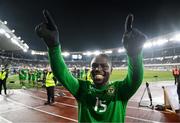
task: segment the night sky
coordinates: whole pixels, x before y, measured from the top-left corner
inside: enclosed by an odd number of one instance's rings
[[[179,2],[171,0],[160,0],[162,1],[154,0],[145,0],[141,1],[135,0],[73,0],[0,0],[0,20],[8,20],[8,28],[16,30],[15,34],[22,37],[23,40],[29,45],[31,49],[38,50],[46,50],[45,44],[38,38],[34,31],[35,26],[43,21],[42,9],[46,9],[49,10],[53,17],[59,29],[60,35],[60,40],[63,50],[74,51],[84,51],[96,49],[101,49],[116,48],[122,46],[121,40],[124,30],[124,24],[126,17],[129,13],[133,13],[135,17],[133,27],[137,28],[146,34],[149,38],[168,33],[180,30],[180,0]]]

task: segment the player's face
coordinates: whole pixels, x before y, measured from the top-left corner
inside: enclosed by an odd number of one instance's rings
[[[108,81],[111,73],[112,72],[112,68],[110,63],[108,62],[107,58],[103,57],[96,57],[96,58],[92,60],[91,65],[91,77],[94,83],[99,86],[101,85],[105,85]]]

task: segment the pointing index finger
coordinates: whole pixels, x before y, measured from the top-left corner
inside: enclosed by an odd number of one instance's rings
[[[126,18],[125,25],[125,32],[128,32],[132,30],[132,26],[134,18],[133,14],[129,14]]]
[[[43,14],[46,21],[49,26],[53,29],[57,29],[57,27],[54,20],[53,19],[51,15],[47,10],[43,10]]]

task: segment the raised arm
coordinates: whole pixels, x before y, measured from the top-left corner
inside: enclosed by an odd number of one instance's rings
[[[47,10],[44,10],[43,13],[45,21],[37,26],[36,26],[35,30],[38,36],[43,39],[43,40],[47,46],[49,55],[50,64],[53,72],[58,81],[62,83],[64,87],[65,87],[74,95],[76,95],[79,88],[79,84],[77,79],[73,77],[71,73],[69,71],[67,67],[61,54],[61,51],[59,39],[59,33],[56,25],[50,14]]]
[[[141,84],[143,79],[143,68],[142,53],[142,49],[143,45],[147,38],[143,33],[136,29],[133,29],[132,26],[134,18],[135,17],[131,14],[129,14],[126,19],[125,26],[125,33],[124,33],[122,41],[125,49],[126,49],[128,60],[128,73],[126,77],[122,83],[120,85],[119,91],[120,97],[127,100],[134,94]]]

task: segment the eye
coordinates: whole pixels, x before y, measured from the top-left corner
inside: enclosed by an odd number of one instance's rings
[[[92,69],[94,69],[98,67],[98,64],[94,63],[92,65]]]
[[[110,68],[109,67],[108,64],[101,64],[101,67],[106,70]]]
[[[98,69],[96,68],[101,67],[101,69],[106,70],[110,69],[109,68],[109,65],[104,63],[102,64],[93,63],[91,67],[93,68],[91,69]]]

